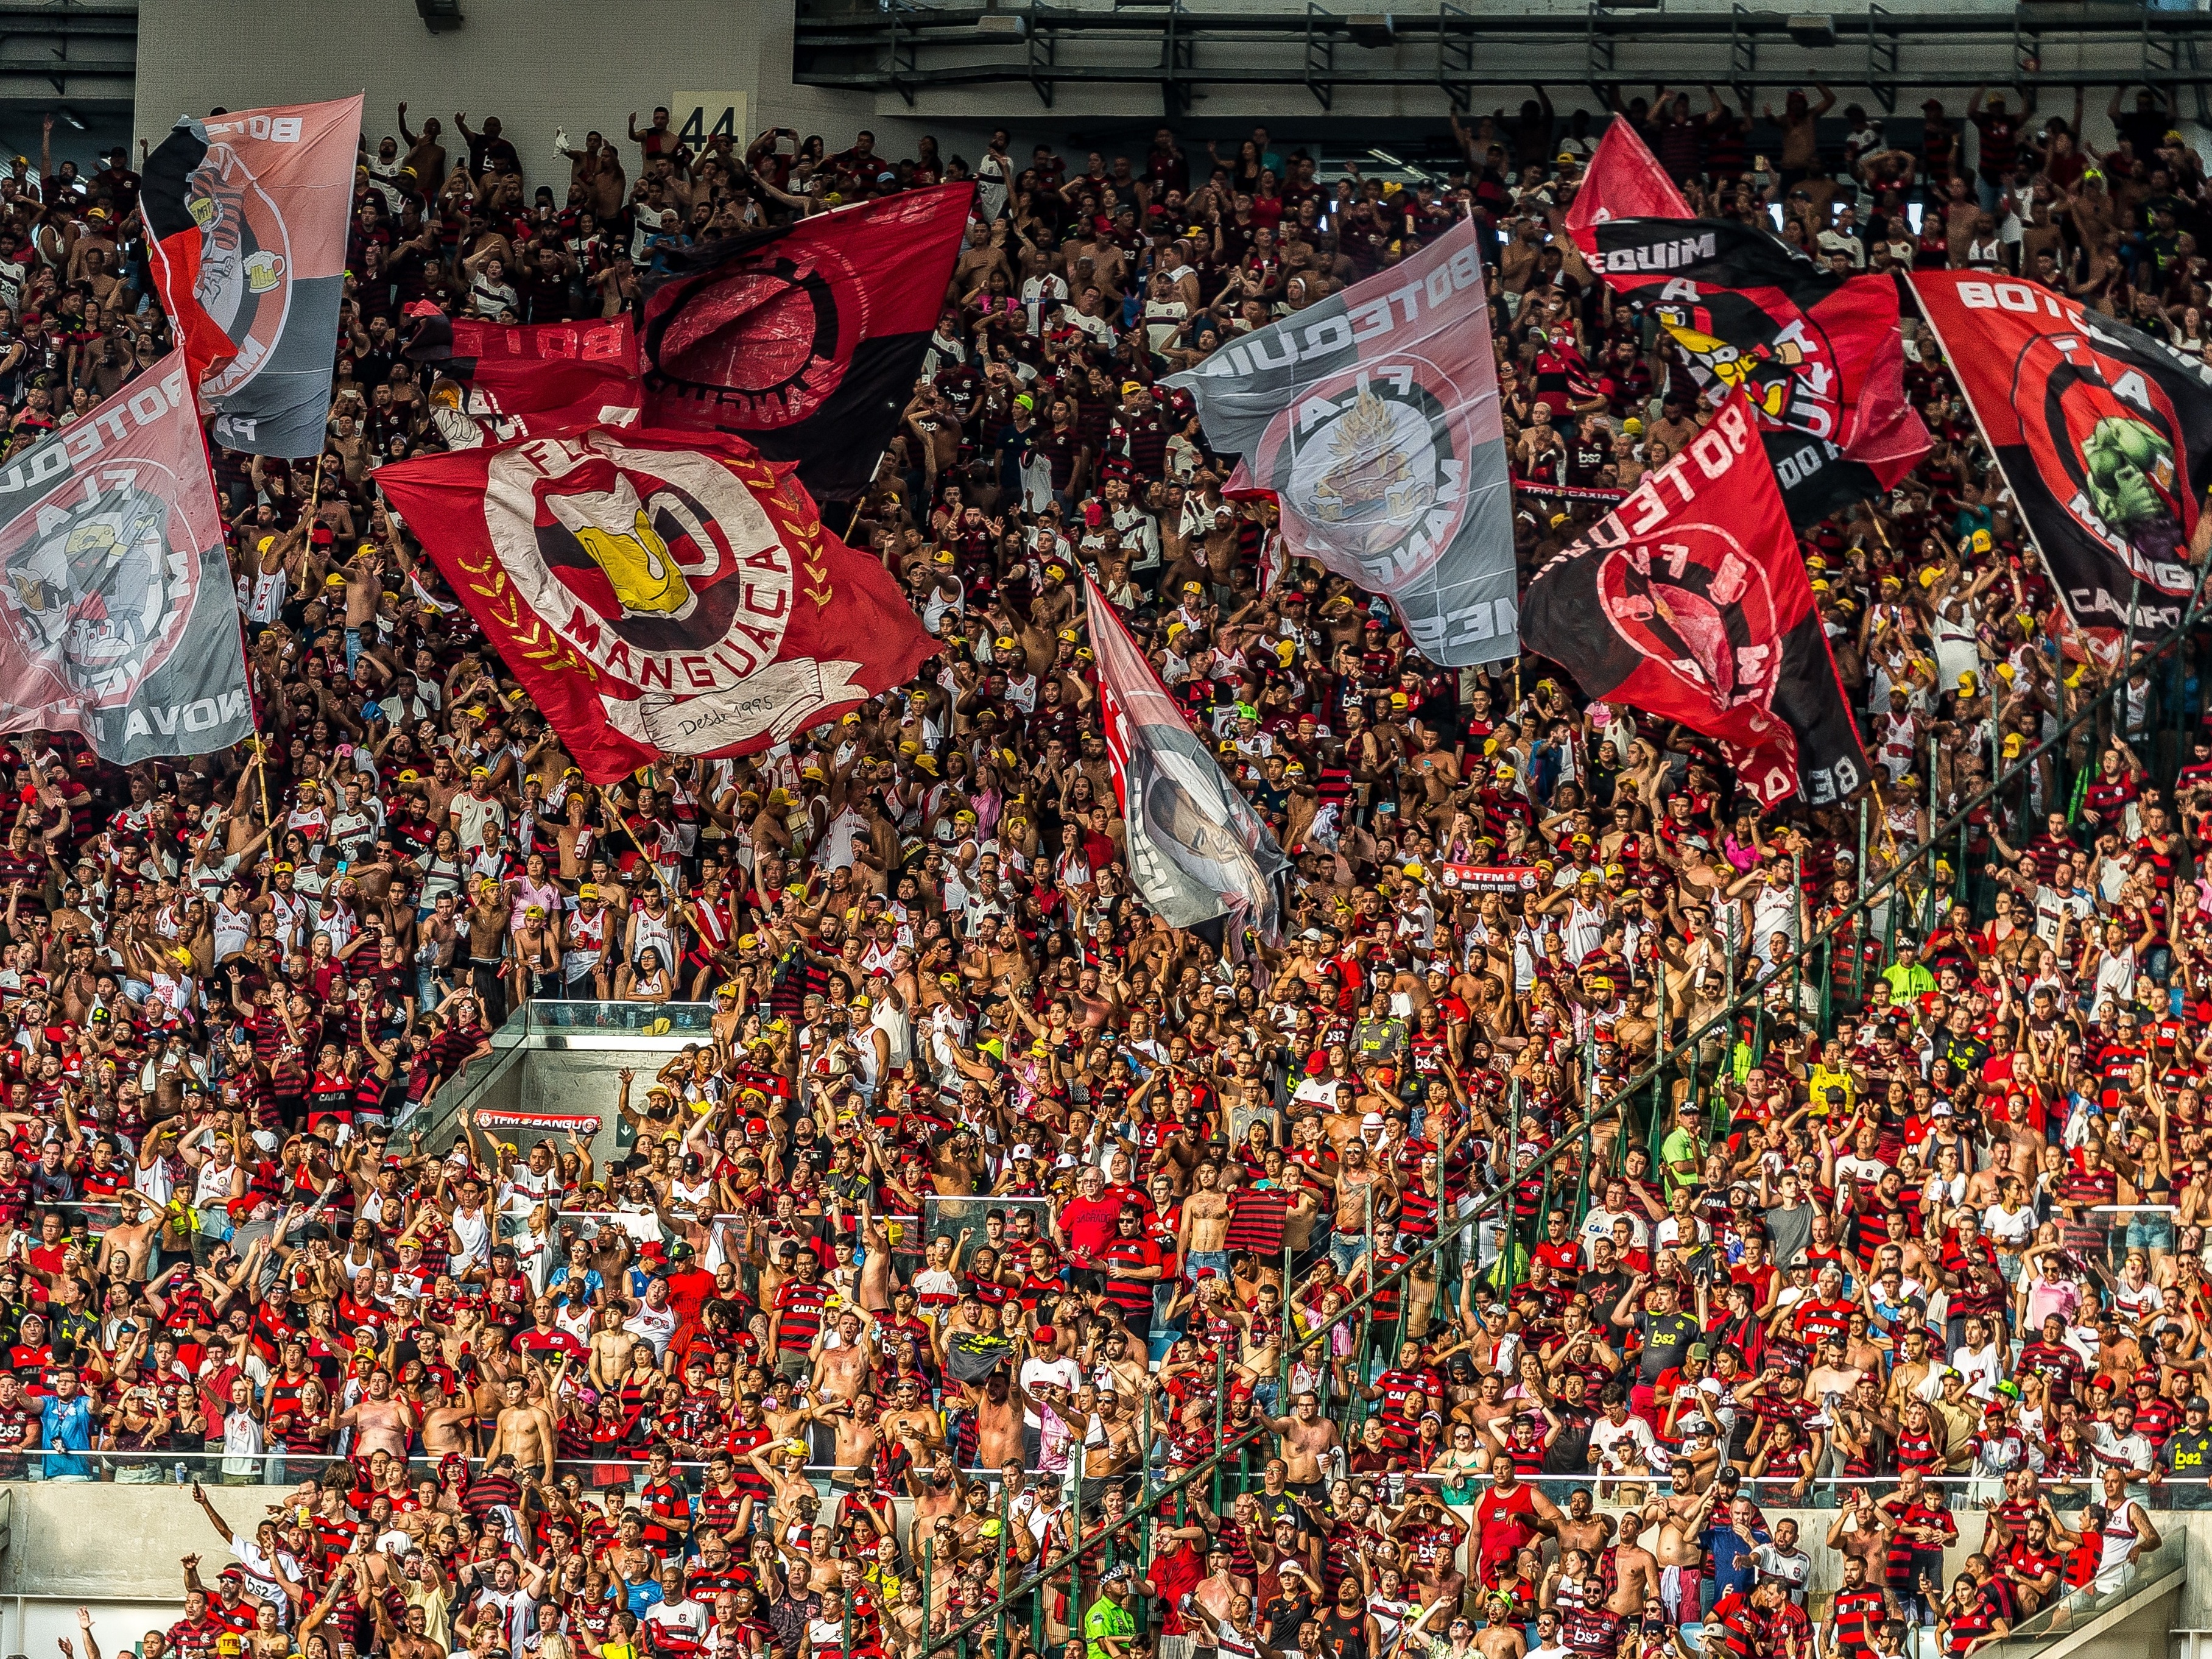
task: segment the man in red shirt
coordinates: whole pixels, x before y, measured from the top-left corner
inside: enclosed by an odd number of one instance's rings
[[[1054,1239],[1082,1270],[1095,1272],[1094,1259],[1116,1235],[1121,1204],[1104,1196],[1104,1174],[1094,1166],[1085,1168],[1078,1176],[1076,1194],[1064,1201],[1052,1221]]]

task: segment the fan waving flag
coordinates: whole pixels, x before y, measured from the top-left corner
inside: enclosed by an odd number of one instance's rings
[[[936,647],[882,566],[831,536],[787,464],[770,464],[734,436],[596,428],[386,465],[375,479],[593,783],[609,782],[661,754],[703,757],[749,753],[782,741],[908,679]]]
[[[1289,862],[1263,822],[1191,728],[1110,604],[1086,574],[1085,593],[1091,641],[1097,657],[1102,715],[1111,775],[1124,816],[1127,849],[1133,881],[1145,902],[1174,927],[1188,929],[1224,916],[1231,926],[1231,952],[1247,922],[1269,944],[1280,937],[1277,884]]]
[[[2149,639],[2180,623],[2212,532],[2203,502],[2212,477],[2212,391],[2202,366],[2135,329],[2031,282],[1967,272],[1925,271],[1911,277],[1923,312],[2015,499],[2069,615],[2101,661],[2116,663],[2129,632]]]
[[[907,192],[705,245],[672,257],[668,273],[648,286],[641,321],[648,422],[657,427],[741,433],[768,459],[798,462],[800,480],[818,500],[852,499],[866,492],[909,398],[942,308],[969,219],[974,186],[960,183]]]
[[[205,407],[216,414],[216,440],[232,450],[301,459],[319,452],[328,416],[362,99],[182,118],[144,165],[141,198],[154,278],[176,327]]]
[[[70,732],[88,741],[103,760],[126,766],[149,758],[206,755],[242,740],[253,732],[234,589],[185,355],[173,352],[67,428],[11,456],[0,482],[0,732]]]
[[[449,319],[425,301],[408,313],[417,319],[404,354],[453,384],[433,387],[430,412],[450,450],[594,424],[631,425],[639,421],[643,396],[635,336],[628,315],[608,320],[520,325]]]
[[[1570,235],[1594,270],[1598,267],[1595,226],[1619,216],[1686,220],[1693,216],[1686,201],[1626,117],[1615,117],[1606,128],[1564,221]]]
[[[1404,262],[1218,349],[1197,366],[1164,382],[1193,394],[1210,446],[1244,457],[1237,489],[1273,493],[1287,549],[1391,599],[1414,646],[1434,664],[1457,668],[1510,659],[1518,653],[1511,498],[1476,224],[1464,220]]]
[[[1747,398],[1738,392],[1681,453],[1643,479],[1615,511],[1537,573],[1522,599],[1522,631],[1528,648],[1559,663],[1592,697],[1616,700],[1717,739],[1733,766],[1766,805],[1800,793],[1816,805],[1847,797],[1868,776],[1867,758],[1850,715],[1775,477],[1761,455]]]
[[[1928,451],[1929,434],[1904,393],[1898,290],[1887,276],[1839,276],[1755,227],[1727,221],[1593,216],[1584,231],[1591,268],[1639,310],[1650,312],[1669,333],[1701,385],[1717,398],[1741,388],[1748,398],[1795,523],[1804,526],[1893,485]]]

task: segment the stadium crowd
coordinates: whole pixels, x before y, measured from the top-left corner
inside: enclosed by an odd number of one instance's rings
[[[1707,409],[1673,349],[1595,283],[1557,226],[1596,128],[1537,99],[1455,129],[1464,162],[1442,183],[1319,178],[1310,154],[1158,135],[1138,156],[890,154],[782,131],[688,150],[662,111],[554,156],[457,115],[364,143],[327,449],[296,464],[216,452],[265,738],[245,750],[117,772],[72,742],[17,737],[1,872],[9,1143],[0,1149],[0,1477],[192,1481],[228,1561],[185,1560],[184,1612],[142,1658],[914,1655],[981,1614],[974,1643],[1125,1659],[1171,1639],[1275,1659],[1683,1654],[1700,1638],[1737,1655],[1966,1653],[2075,1591],[2113,1589],[2204,1491],[2208,1423],[2207,824],[2212,773],[2196,636],[2116,676],[2083,659],[1933,343],[1907,323],[1908,385],[1936,446],[1901,486],[1806,538],[1822,617],[1882,787],[1860,807],[1753,809],[1709,743],[1586,697],[1544,663],[1447,674],[1412,653],[1382,601],[1274,553],[1268,508],[1237,500],[1166,374],[1475,215],[1494,233],[1494,307],[1525,571],[1692,436]],[[964,176],[979,204],[922,379],[849,539],[879,550],[945,649],[910,687],[769,752],[589,787],[375,494],[377,467],[447,441],[452,398],[402,353],[410,304],[520,323],[618,314],[672,252],[703,236]],[[2006,266],[2201,351],[2206,176],[2152,96],[2113,100],[2117,147],[1994,94],[1905,140],[1821,91],[1761,114],[1668,91],[1622,108],[1698,208],[1749,217],[1847,267]],[[1079,594],[1089,568],[1293,860],[1285,945],[1242,956],[1149,915],[1126,869]],[[0,381],[15,446],[64,426],[162,350],[127,155],[0,185]],[[621,1085],[627,1154],[459,1122],[449,1152],[424,1143],[520,1005],[708,1005],[694,1042]],[[2085,712],[2090,717],[1991,794],[1999,771]],[[226,1486],[298,1485],[265,1515]],[[1619,1088],[1700,1030],[1653,1087]]]

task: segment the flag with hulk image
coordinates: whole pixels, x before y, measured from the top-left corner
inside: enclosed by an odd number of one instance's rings
[[[2203,512],[2207,482],[2212,482],[2212,378],[2202,365],[2130,326],[2033,283],[1959,271],[1919,271],[1911,279],[1922,308],[2011,489],[2018,514],[2089,654],[2108,665],[2118,662],[2130,639],[2145,647],[2179,623],[2212,539],[2212,516]]]

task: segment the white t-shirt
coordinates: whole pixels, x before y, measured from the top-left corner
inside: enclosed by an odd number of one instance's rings
[[[681,1632],[694,1646],[703,1638],[708,1620],[708,1611],[703,1604],[688,1597],[676,1603],[662,1601],[649,1607],[644,1616],[646,1623],[659,1631]]]
[[[1041,1382],[1072,1392],[1082,1385],[1084,1376],[1081,1367],[1073,1358],[1066,1357],[1048,1360],[1032,1356],[1024,1361],[1020,1369],[1018,1380],[1024,1391]],[[1042,1420],[1035,1410],[1025,1407],[1024,1414],[1025,1426],[1042,1429]]]

